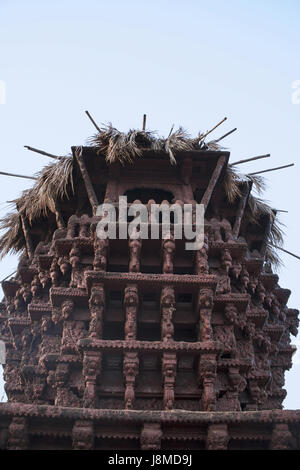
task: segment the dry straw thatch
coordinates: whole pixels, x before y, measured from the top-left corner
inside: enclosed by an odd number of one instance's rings
[[[76,184],[73,180],[73,158],[70,154],[48,165],[36,175],[37,179],[33,187],[24,191],[20,197],[12,202],[18,210],[8,214],[0,220],[0,228],[3,232],[0,242],[0,253],[1,257],[11,252],[23,252],[25,247],[25,241],[22,229],[20,213],[26,218],[30,226],[55,211],[56,203],[72,196]],[[97,154],[105,157],[107,164],[118,161],[123,165],[133,163],[135,159],[142,156],[143,150],[148,149],[167,154],[171,164],[176,164],[176,153],[180,151],[199,150],[203,151],[210,150],[216,151],[221,149],[217,141],[213,140],[209,142],[204,141],[205,134],[200,134],[195,138],[191,138],[187,132],[181,127],[177,130],[171,130],[167,138],[160,138],[155,132],[132,130],[126,133],[120,132],[110,124],[100,129],[98,133],[89,140],[90,145],[95,148]],[[275,265],[279,263],[278,255],[272,245],[282,245],[282,230],[275,217],[275,213],[270,206],[259,197],[249,195],[245,215],[250,222],[259,224],[262,216],[270,216],[272,223],[265,258]],[[241,183],[250,180],[258,193],[261,193],[264,188],[264,179],[260,176],[250,176],[239,174],[232,166],[228,165],[222,182],[229,205],[242,196],[240,191]]]

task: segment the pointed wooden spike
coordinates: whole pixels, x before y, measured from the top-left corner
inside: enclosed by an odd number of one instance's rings
[[[16,269],[14,272],[10,274],[0,281],[0,284],[2,284],[2,282],[3,282],[14,275],[15,273],[16,275],[17,271]]]
[[[277,249],[278,249],[296,258],[300,260],[300,256],[297,255],[283,248],[278,246],[271,243],[270,244],[270,245]]]
[[[37,180],[37,178],[30,176],[16,174],[4,172],[0,172],[0,175],[16,177],[21,178],[28,179]]]
[[[288,213],[288,211],[287,210],[283,210],[275,209],[276,212],[281,212]]]
[[[174,128],[174,124],[173,124],[168,135],[168,139],[170,137],[172,133]]]
[[[24,147],[33,152],[41,154],[49,157],[55,159],[59,160],[62,157],[57,156],[41,150],[25,145],[24,146]]]
[[[219,122],[211,129],[201,136],[200,135],[200,140],[204,139],[204,138],[212,132],[224,122],[227,120],[227,117],[224,118]]]
[[[250,176],[259,174],[263,173],[277,170],[287,168],[295,165],[294,164],[293,162],[292,164],[284,165],[285,166],[276,167],[260,171],[256,172],[249,173],[248,175],[250,175]]]
[[[86,110],[85,112],[95,127],[98,131],[100,134],[101,130],[92,117],[89,112],[89,111]]]
[[[229,164],[229,166],[232,166],[248,162],[260,159],[267,158],[271,156],[270,154],[267,154],[263,155],[257,156],[242,160],[237,161]]]
[[[147,117],[145,113],[143,116],[143,126],[142,130],[145,131],[146,127],[146,119]]]
[[[215,142],[218,142],[222,140],[226,137],[228,136],[237,130],[237,128],[235,128],[233,129],[219,138],[220,139],[215,140]]]

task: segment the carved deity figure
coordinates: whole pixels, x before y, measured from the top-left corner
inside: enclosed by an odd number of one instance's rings
[[[173,318],[173,314],[175,310],[175,297],[174,288],[169,286],[165,286],[162,290],[161,295],[161,303],[162,323],[161,321],[162,339],[164,341],[168,341],[173,340],[174,332]]]
[[[105,303],[105,293],[103,285],[97,285],[92,287],[91,294],[89,301],[89,306],[91,318],[89,328],[89,333],[90,337],[101,338],[102,336],[103,315]]]
[[[132,340],[136,339],[137,317],[138,306],[139,302],[138,293],[138,289],[136,285],[129,285],[125,288],[124,297],[124,303],[126,320],[125,321],[125,340]]]
[[[139,237],[138,239],[130,239],[129,242],[129,253],[130,257],[129,266],[129,272],[140,272],[140,258],[142,245],[142,241]]]
[[[168,274],[173,273],[173,268],[175,249],[175,242],[172,235],[170,233],[170,238],[166,238],[162,243],[163,261],[163,272],[164,274]]]

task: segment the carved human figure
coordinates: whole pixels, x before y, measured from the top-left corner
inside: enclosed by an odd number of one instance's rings
[[[162,319],[161,324],[162,340],[167,342],[168,341],[173,340],[174,332],[173,318],[173,314],[175,310],[175,297],[174,288],[169,286],[162,287],[161,296],[161,309]]]
[[[95,230],[94,237],[94,254],[95,252],[93,266],[95,271],[106,271],[107,267],[107,262],[108,250],[109,242],[108,238],[106,239],[99,239],[96,232]]]
[[[213,293],[212,289],[202,288],[199,293],[199,298],[198,302],[199,308],[199,328],[198,341],[212,341],[212,330],[211,319],[213,304]]]
[[[123,367],[123,373],[125,384],[125,394],[124,398],[125,404],[125,409],[134,409],[135,393],[135,383],[136,377],[138,373],[139,368],[139,364],[138,353],[128,352],[124,354]]]
[[[172,235],[170,233],[170,237],[165,239],[162,243],[163,261],[163,272],[164,274],[168,274],[173,273],[173,268],[175,249],[175,242]]]
[[[176,367],[177,363],[175,354],[170,354],[164,353],[162,363],[162,370],[164,385],[164,398],[163,396],[164,408],[166,410],[172,410],[174,407],[174,390],[176,375]]]
[[[202,274],[207,274],[209,273],[208,254],[208,250],[209,248],[208,237],[206,233],[204,236],[204,241],[203,245],[201,249],[196,251],[195,254],[195,274],[199,275]]]
[[[129,272],[140,272],[140,258],[141,254],[142,242],[141,238],[135,239],[131,239],[130,237],[129,242],[129,254],[130,258],[129,263]]]
[[[92,287],[91,291],[91,295],[89,300],[90,320],[89,329],[89,333],[90,337],[101,338],[102,336],[103,315],[105,303],[105,293],[103,285],[99,284]]]
[[[125,318],[125,340],[132,340],[136,339],[137,318],[138,304],[139,304],[138,289],[136,285],[128,285],[125,289],[124,296]]]

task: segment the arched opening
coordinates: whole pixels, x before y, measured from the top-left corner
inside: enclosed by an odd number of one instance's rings
[[[136,200],[140,200],[142,204],[147,204],[149,200],[153,199],[157,204],[161,203],[165,200],[170,203],[174,202],[174,196],[171,192],[162,189],[148,188],[135,188],[127,191],[124,195],[127,196],[127,202],[132,203]]]

